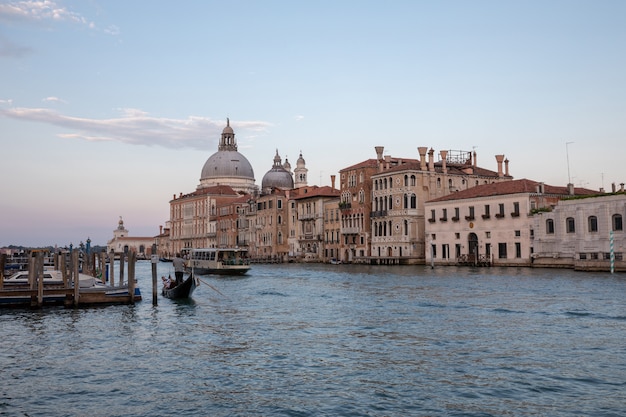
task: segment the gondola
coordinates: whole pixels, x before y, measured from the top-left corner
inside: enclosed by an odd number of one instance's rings
[[[190,297],[197,286],[196,278],[191,273],[181,284],[176,286],[172,288],[167,288],[163,287],[162,291],[162,295],[166,298],[175,299],[181,299]]]

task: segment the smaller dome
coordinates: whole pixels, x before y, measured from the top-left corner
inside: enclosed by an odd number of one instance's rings
[[[274,159],[274,163],[272,167],[264,176],[262,180],[262,190],[265,192],[269,192],[272,188],[289,189],[294,189],[294,181],[290,173],[282,166],[280,157],[277,149]]]

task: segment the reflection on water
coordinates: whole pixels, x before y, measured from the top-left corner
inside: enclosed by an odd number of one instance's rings
[[[0,310],[0,362],[4,382],[0,394],[0,415],[33,416],[163,416],[170,415],[255,416],[354,416],[419,415],[430,416],[625,415],[626,391],[626,315],[625,310],[626,280],[623,275],[593,274],[572,271],[510,268],[405,267],[307,264],[255,265],[248,276],[236,280],[206,275],[190,301],[159,298],[156,307],[151,304],[151,265],[147,262],[137,264],[137,277],[145,299],[134,306],[111,306],[88,309]]]

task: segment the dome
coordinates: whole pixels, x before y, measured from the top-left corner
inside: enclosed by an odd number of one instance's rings
[[[210,156],[206,161],[202,169],[199,188],[221,185],[226,185],[231,186],[234,190],[248,193],[254,191],[255,187],[254,182],[254,172],[252,166],[245,156],[238,152],[234,132],[229,123],[229,119],[227,119],[227,126],[223,129],[217,152]]]
[[[262,190],[268,191],[272,188],[289,189],[294,189],[294,182],[292,177],[290,173],[283,167],[281,163],[281,159],[277,150],[274,159],[274,163],[272,167],[264,176],[262,180]]]
[[[240,177],[254,180],[254,174],[252,166],[245,156],[237,151],[218,151],[209,157],[202,168],[201,180],[226,177]]]

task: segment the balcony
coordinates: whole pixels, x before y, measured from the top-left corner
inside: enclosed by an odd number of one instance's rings
[[[387,216],[388,214],[387,210],[381,210],[377,211],[372,211],[370,214],[370,218],[374,218]]]
[[[465,216],[465,220],[470,221],[476,220],[474,219],[476,218],[472,215],[467,215],[469,216]]]
[[[361,228],[359,227],[344,227],[340,229],[341,234],[359,234],[361,230]]]
[[[346,210],[351,209],[351,203],[346,202],[343,202],[339,203],[339,209],[342,210]]]
[[[457,216],[453,217],[450,219],[455,222],[458,222],[459,221],[459,217]]]
[[[447,217],[441,217],[439,220],[442,222],[447,222]]]
[[[520,215],[520,213],[518,212],[512,212],[511,215],[511,217],[519,217]]]
[[[504,218],[505,217],[504,213],[499,213],[494,216],[499,219],[501,218]]]
[[[490,215],[488,214],[483,214],[482,217],[483,220],[490,219]]]

